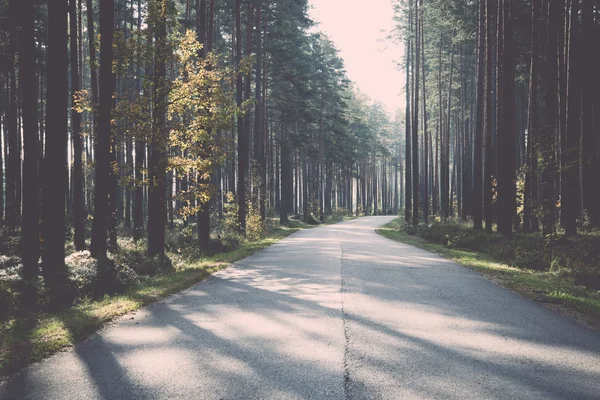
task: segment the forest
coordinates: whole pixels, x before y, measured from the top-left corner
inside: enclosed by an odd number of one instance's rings
[[[170,383],[184,359],[187,379],[176,383],[186,399],[210,386],[215,398],[313,398],[365,398],[364,393],[393,391],[380,397],[403,398],[423,390],[433,398],[447,398],[470,377],[483,399],[491,393],[557,393],[565,398],[596,398],[599,373],[597,335],[561,318],[560,313],[600,328],[600,105],[600,0],[383,0],[359,3],[363,26],[355,26],[348,8],[359,4],[351,0],[0,0],[0,393],[22,393],[13,398],[66,398],[62,388],[105,398],[137,398],[143,384],[126,380],[139,375],[155,398],[161,390],[136,362],[160,365],[156,374]],[[400,79],[390,79],[383,65],[367,56],[357,65],[335,25],[354,29],[349,43],[373,58],[372,46],[394,55],[388,66]],[[22,375],[29,381],[1,382],[24,368],[85,340],[112,322],[89,343]],[[355,76],[358,67],[397,93],[397,109]],[[321,23],[313,10],[332,8],[334,23]],[[367,32],[388,21],[379,44]],[[413,383],[405,380],[404,371],[422,368]],[[61,363],[70,360],[74,375],[64,374]],[[559,313],[527,305],[530,299]],[[255,382],[250,390],[238,382]]]
[[[600,66],[596,44],[600,34],[600,2],[591,0],[491,0],[471,1],[416,0],[395,2],[396,40],[403,40],[406,51],[402,66],[406,72],[406,108],[402,152],[405,159],[401,195],[406,231],[446,245],[485,252],[518,267],[560,273],[591,289],[600,289],[600,242],[597,237],[600,220],[600,132],[597,115],[600,110],[600,80],[594,75]]]
[[[579,283],[591,288],[600,287],[598,231],[600,223],[600,131],[596,115],[600,109],[600,81],[594,73],[600,66],[593,42],[600,37],[600,2],[592,0],[393,0],[395,28],[388,39],[404,44],[405,53],[397,55],[406,80],[393,83],[405,97],[405,110],[390,110],[365,94],[349,79],[335,43],[310,19],[308,0],[249,1],[189,0],[1,0],[0,5],[0,161],[1,285],[3,318],[22,311],[59,310],[85,298],[117,293],[147,277],[178,269],[176,264],[229,250],[267,235],[273,229],[298,222],[314,225],[360,215],[404,215],[406,231],[440,242],[495,252],[520,267],[544,270],[565,267]]]
[[[190,259],[237,247],[239,242],[256,239],[278,224],[287,225],[291,217],[312,225],[350,214],[397,213],[399,204],[400,146],[399,118],[395,123],[381,104],[369,99],[349,81],[334,43],[309,20],[307,0],[260,1],[174,0],[58,0],[4,0],[0,2],[0,123],[2,136],[0,201],[3,313],[5,318],[16,310],[60,310],[77,300],[121,291],[141,278],[174,269],[170,254],[184,253]]]

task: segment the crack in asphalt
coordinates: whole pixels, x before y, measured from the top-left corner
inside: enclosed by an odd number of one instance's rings
[[[346,399],[350,399],[350,388],[351,378],[348,364],[349,356],[349,344],[350,340],[349,336],[348,315],[344,305],[345,282],[344,275],[344,252],[342,243],[340,241],[340,255],[341,253],[340,261],[341,265],[340,272],[341,277],[340,288],[341,303],[342,321],[344,333],[343,367],[344,381],[344,395]]]

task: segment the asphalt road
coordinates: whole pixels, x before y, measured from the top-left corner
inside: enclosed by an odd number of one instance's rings
[[[369,217],[300,232],[177,295],[140,311],[131,319],[123,319],[72,349],[33,366],[0,387],[0,399],[427,399],[600,399],[600,334],[556,314],[490,282],[471,271],[425,251],[377,236],[374,229],[392,219],[388,217]]]

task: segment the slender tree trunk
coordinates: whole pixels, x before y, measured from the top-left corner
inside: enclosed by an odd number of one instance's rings
[[[544,236],[555,234],[555,196],[554,186],[556,171],[555,146],[559,120],[557,116],[558,105],[557,101],[558,85],[558,66],[556,61],[558,54],[558,35],[559,18],[557,2],[549,2],[547,7],[544,69],[541,81],[544,92],[543,128],[541,132],[537,156],[540,166],[540,189],[542,224],[542,231]]]
[[[146,155],[146,138],[137,136],[135,140],[135,188],[133,209],[134,235],[133,233],[134,241],[138,241],[143,237],[144,229],[144,175],[143,171]],[[153,33],[149,25],[147,33],[147,44],[148,48],[152,48]],[[138,31],[140,31],[142,23],[141,14],[141,0],[138,0]],[[151,74],[150,67],[148,62],[144,74],[144,79],[148,79]],[[144,85],[144,89],[143,97],[150,99],[150,94],[148,85]],[[142,86],[142,78],[138,78],[137,83],[137,93],[140,93]],[[138,70],[141,74],[141,67],[143,60],[138,58]],[[150,113],[151,109],[146,111]]]
[[[566,161],[563,165],[565,179],[564,183],[566,195],[561,206],[566,236],[577,236],[577,219],[579,215],[580,197],[580,162],[581,120],[581,88],[580,77],[581,71],[578,62],[579,53],[578,49],[580,39],[578,17],[579,11],[578,0],[570,0],[571,5],[569,14],[571,19],[569,24],[568,41],[567,78],[567,123],[566,138],[567,142],[566,153],[562,155]]]
[[[85,213],[83,179],[83,146],[81,132],[81,114],[72,107],[71,114],[71,120],[73,147],[73,155],[74,159],[72,181],[73,179],[73,215],[74,237],[74,245],[76,250],[80,251],[85,249],[85,227],[84,223]],[[78,60],[77,25],[77,13],[76,0],[70,0],[70,44],[71,66],[71,92],[73,100],[80,89],[80,82]]]
[[[405,222],[408,223],[411,221],[412,207],[412,169],[411,165],[412,161],[412,145],[411,141],[412,137],[411,118],[412,120],[411,103],[411,97],[410,72],[412,48],[412,40],[409,33],[407,37],[405,47],[407,49],[406,56],[406,85],[405,89],[406,93],[406,111],[405,126],[406,130],[405,135],[405,175],[405,186],[406,190],[405,197]],[[409,26],[412,31],[412,13],[410,13],[409,20]],[[365,213],[368,213],[368,209],[365,207]],[[412,1],[409,2],[411,8]]]
[[[237,196],[239,211],[238,217],[241,231],[245,234],[246,228],[246,215],[247,211],[246,196],[246,180],[248,168],[249,144],[244,118],[240,112],[237,117],[238,151],[238,175]],[[241,19],[241,0],[236,0],[235,7],[235,35],[236,57],[236,62],[238,66],[242,59],[242,42]],[[237,74],[236,91],[236,98],[238,107],[242,106],[243,96],[243,79],[241,71],[238,70]]]
[[[91,250],[92,254],[97,257],[107,257],[107,234],[110,215],[109,202],[110,178],[111,114],[114,75],[112,71],[113,55],[112,49],[114,32],[114,5],[112,1],[101,3],[100,13],[101,47],[100,82],[101,91],[99,100],[95,155],[96,159],[96,180],[94,218],[92,229]]]
[[[423,175],[425,179],[423,187],[424,191],[423,206],[424,222],[429,224],[429,205],[430,201],[429,188],[429,166],[428,162],[429,158],[429,145],[428,122],[428,118],[426,96],[426,80],[425,57],[425,49],[423,20],[423,16],[421,13],[421,29],[422,61],[423,105],[423,120],[424,150],[423,148],[424,156],[424,170]]]
[[[493,151],[493,137],[494,122],[492,109],[493,107],[493,28],[493,21],[494,11],[496,7],[496,0],[486,0],[486,51],[485,114],[485,154],[484,177],[484,204],[485,230],[492,233],[493,217],[493,210],[492,206],[493,196],[493,166],[494,162]]]
[[[589,82],[600,81],[596,76],[598,62],[598,58],[595,52],[597,43],[595,39],[599,32],[594,20],[594,3],[590,0],[583,0],[581,13],[582,19],[582,43],[580,56],[582,72],[582,112],[582,167],[583,207],[588,211],[591,226],[596,227],[600,222],[600,187],[595,183],[600,173],[599,155],[598,148],[600,141],[598,135],[600,119],[596,115],[600,109],[594,102],[594,98],[600,98],[600,92],[598,88],[598,84],[594,85]],[[596,23],[599,17],[596,13]],[[598,2],[596,2],[598,11]]]
[[[450,189],[450,149],[451,145],[450,141],[451,137],[451,122],[453,75],[454,67],[455,49],[454,38],[456,35],[456,31],[454,31],[452,37],[449,77],[448,95],[447,102],[446,123],[443,142],[444,144],[444,173],[442,179],[444,181],[442,195],[443,218],[449,219],[452,213],[453,201],[452,191]]]
[[[94,23],[93,0],[87,0],[87,24],[90,64],[90,74],[92,98],[92,103],[94,107],[93,118],[94,134],[97,126],[96,116],[97,114],[96,108],[98,105],[99,92],[98,87],[97,66],[95,40],[96,42]]]
[[[266,177],[265,175],[266,167],[264,151],[264,144],[262,96],[262,75],[263,77],[262,60],[263,55],[262,48],[262,5],[260,0],[257,0],[256,9],[256,29],[257,33],[256,42],[256,76],[255,97],[256,103],[255,107],[254,134],[254,156],[257,166],[257,172],[258,176],[256,181],[259,186],[258,191],[260,214],[261,220],[266,220]]]
[[[20,165],[19,136],[18,111],[17,80],[17,67],[16,63],[17,59],[16,55],[17,51],[17,29],[16,22],[18,2],[15,0],[10,0],[8,6],[10,6],[8,22],[9,27],[8,52],[7,57],[9,62],[7,74],[8,103],[6,119],[7,136],[5,136],[7,151],[5,160],[6,162],[6,225],[9,230],[15,230],[19,222],[20,209],[19,208],[19,201],[18,182],[21,178]]]
[[[512,0],[500,0],[498,10],[498,32],[497,85],[498,106],[497,123],[498,173],[498,229],[504,236],[511,237],[513,233],[512,229],[516,214],[516,176],[515,172],[516,162],[516,144],[515,99],[514,63],[512,31]]]
[[[152,20],[156,21],[154,30],[155,38],[155,59],[153,97],[154,109],[153,117],[154,125],[149,168],[148,213],[148,243],[147,254],[151,257],[164,255],[165,246],[166,192],[167,151],[168,131],[166,124],[166,114],[169,91],[166,74],[166,65],[168,48],[166,27],[167,19],[167,4],[172,0],[156,0],[150,13],[155,13]]]
[[[482,213],[483,209],[482,199],[483,191],[482,187],[483,181],[483,164],[482,166],[483,146],[484,106],[485,100],[484,96],[485,82],[485,71],[484,67],[485,63],[485,0],[479,0],[479,19],[478,42],[477,81],[476,103],[477,102],[474,148],[473,205],[474,230],[483,230],[483,217]]]
[[[419,116],[419,79],[420,44],[420,36],[419,32],[420,26],[419,4],[422,0],[415,1],[415,11],[414,15],[415,23],[415,57],[413,65],[414,77],[414,82],[413,89],[414,95],[412,129],[412,193],[413,197],[412,206],[412,222],[413,226],[418,225],[419,221],[420,184],[419,165],[419,140],[418,136]]]
[[[210,245],[210,212],[211,200],[210,198],[201,205],[197,215],[198,239],[198,245],[200,250],[207,250]],[[207,49],[208,45],[207,40],[207,19],[206,0],[197,0],[196,7],[197,12],[196,21],[196,33],[198,41],[202,46],[198,54],[200,58],[205,58],[207,54]],[[210,185],[210,181],[201,175],[197,177],[200,187],[205,188]],[[209,109],[204,112],[210,113]]]
[[[538,163],[537,156],[537,149],[539,125],[538,120],[538,85],[539,43],[541,39],[539,34],[540,22],[541,0],[532,0],[532,43],[531,56],[530,75],[528,120],[527,157],[527,164],[525,184],[523,230],[527,233],[532,231],[536,232],[539,230],[537,201],[538,203],[537,172]]]
[[[35,281],[38,275],[38,260],[40,252],[39,202],[38,179],[38,148],[37,105],[37,90],[35,66],[34,11],[34,0],[23,0],[20,7],[19,20],[21,28],[19,41],[20,51],[19,75],[21,80],[24,152],[23,173],[23,219],[21,245],[21,256],[23,264],[22,275],[25,285],[22,291],[23,306],[31,311],[36,305],[36,294]]]

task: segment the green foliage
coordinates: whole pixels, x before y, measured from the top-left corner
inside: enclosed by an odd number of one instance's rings
[[[306,226],[294,221],[293,227],[281,227],[277,225],[259,240],[241,243],[232,250],[190,262],[189,260],[175,266],[167,259],[155,260],[165,272],[152,277],[147,277],[131,285],[120,294],[111,294],[98,299],[85,299],[59,313],[42,313],[22,315],[7,320],[0,325],[0,377],[5,377],[30,363],[39,361],[86,338],[105,324],[113,319],[187,288],[217,271],[266,247]],[[135,260],[138,255],[129,257],[119,253],[112,256],[118,261],[116,266],[117,276],[123,283],[128,279],[120,272],[119,261],[126,267],[124,259]],[[3,282],[0,274],[0,305],[8,305],[12,301],[10,297],[4,298]],[[136,250],[131,242],[126,241],[120,246],[125,253],[130,253]],[[80,262],[88,263],[85,257],[77,257]],[[4,312],[10,309],[2,307],[0,311]]]
[[[421,225],[416,227],[404,225],[402,228],[404,232],[412,236],[417,236],[432,242],[456,249],[466,249],[483,253],[508,264],[520,268],[541,271],[550,271],[572,277],[578,284],[583,285],[591,289],[600,289],[600,236],[593,234],[582,235],[578,238],[561,238],[552,242],[538,234],[527,234],[517,233],[514,239],[509,239],[499,234],[473,230],[470,226],[464,224],[450,223],[435,223],[427,226]]]
[[[426,240],[418,235],[408,235],[405,231],[403,221],[399,218],[379,229],[378,233],[388,238],[413,245],[441,255],[462,265],[478,271],[490,279],[535,301],[560,305],[560,310],[566,310],[568,315],[576,314],[578,318],[582,319],[595,326],[600,326],[600,292],[593,286],[597,279],[597,274],[590,279],[589,275],[577,278],[578,268],[582,267],[584,271],[597,271],[597,263],[589,252],[585,253],[585,246],[589,249],[598,247],[597,237],[589,237],[582,240],[588,244],[579,248],[580,255],[579,262],[575,263],[571,257],[568,270],[566,265],[559,265],[558,255],[564,255],[564,251],[558,243],[545,243],[545,247],[538,248],[537,251],[545,250],[547,254],[554,253],[551,271],[520,268],[515,267],[512,259],[504,262],[484,251],[478,251],[462,249]],[[526,249],[537,250],[528,246],[537,241],[544,243],[541,238],[533,239],[534,242],[522,242],[522,237],[516,239],[516,248],[521,243],[519,252],[524,253]],[[534,251],[532,257],[536,262],[540,259]],[[498,235],[485,234],[481,236],[494,237]],[[496,238],[487,238],[493,242]],[[450,230],[456,230],[456,226]]]
[[[69,278],[75,287],[79,296],[84,297],[93,293],[98,279],[98,267],[99,261],[95,258],[92,257],[89,251],[80,251],[72,254],[65,258],[65,263],[69,274]]]
[[[253,202],[249,201],[247,206],[246,229],[246,238],[250,240],[256,240],[262,236],[265,233],[266,227],[265,221],[261,219],[259,207]]]

